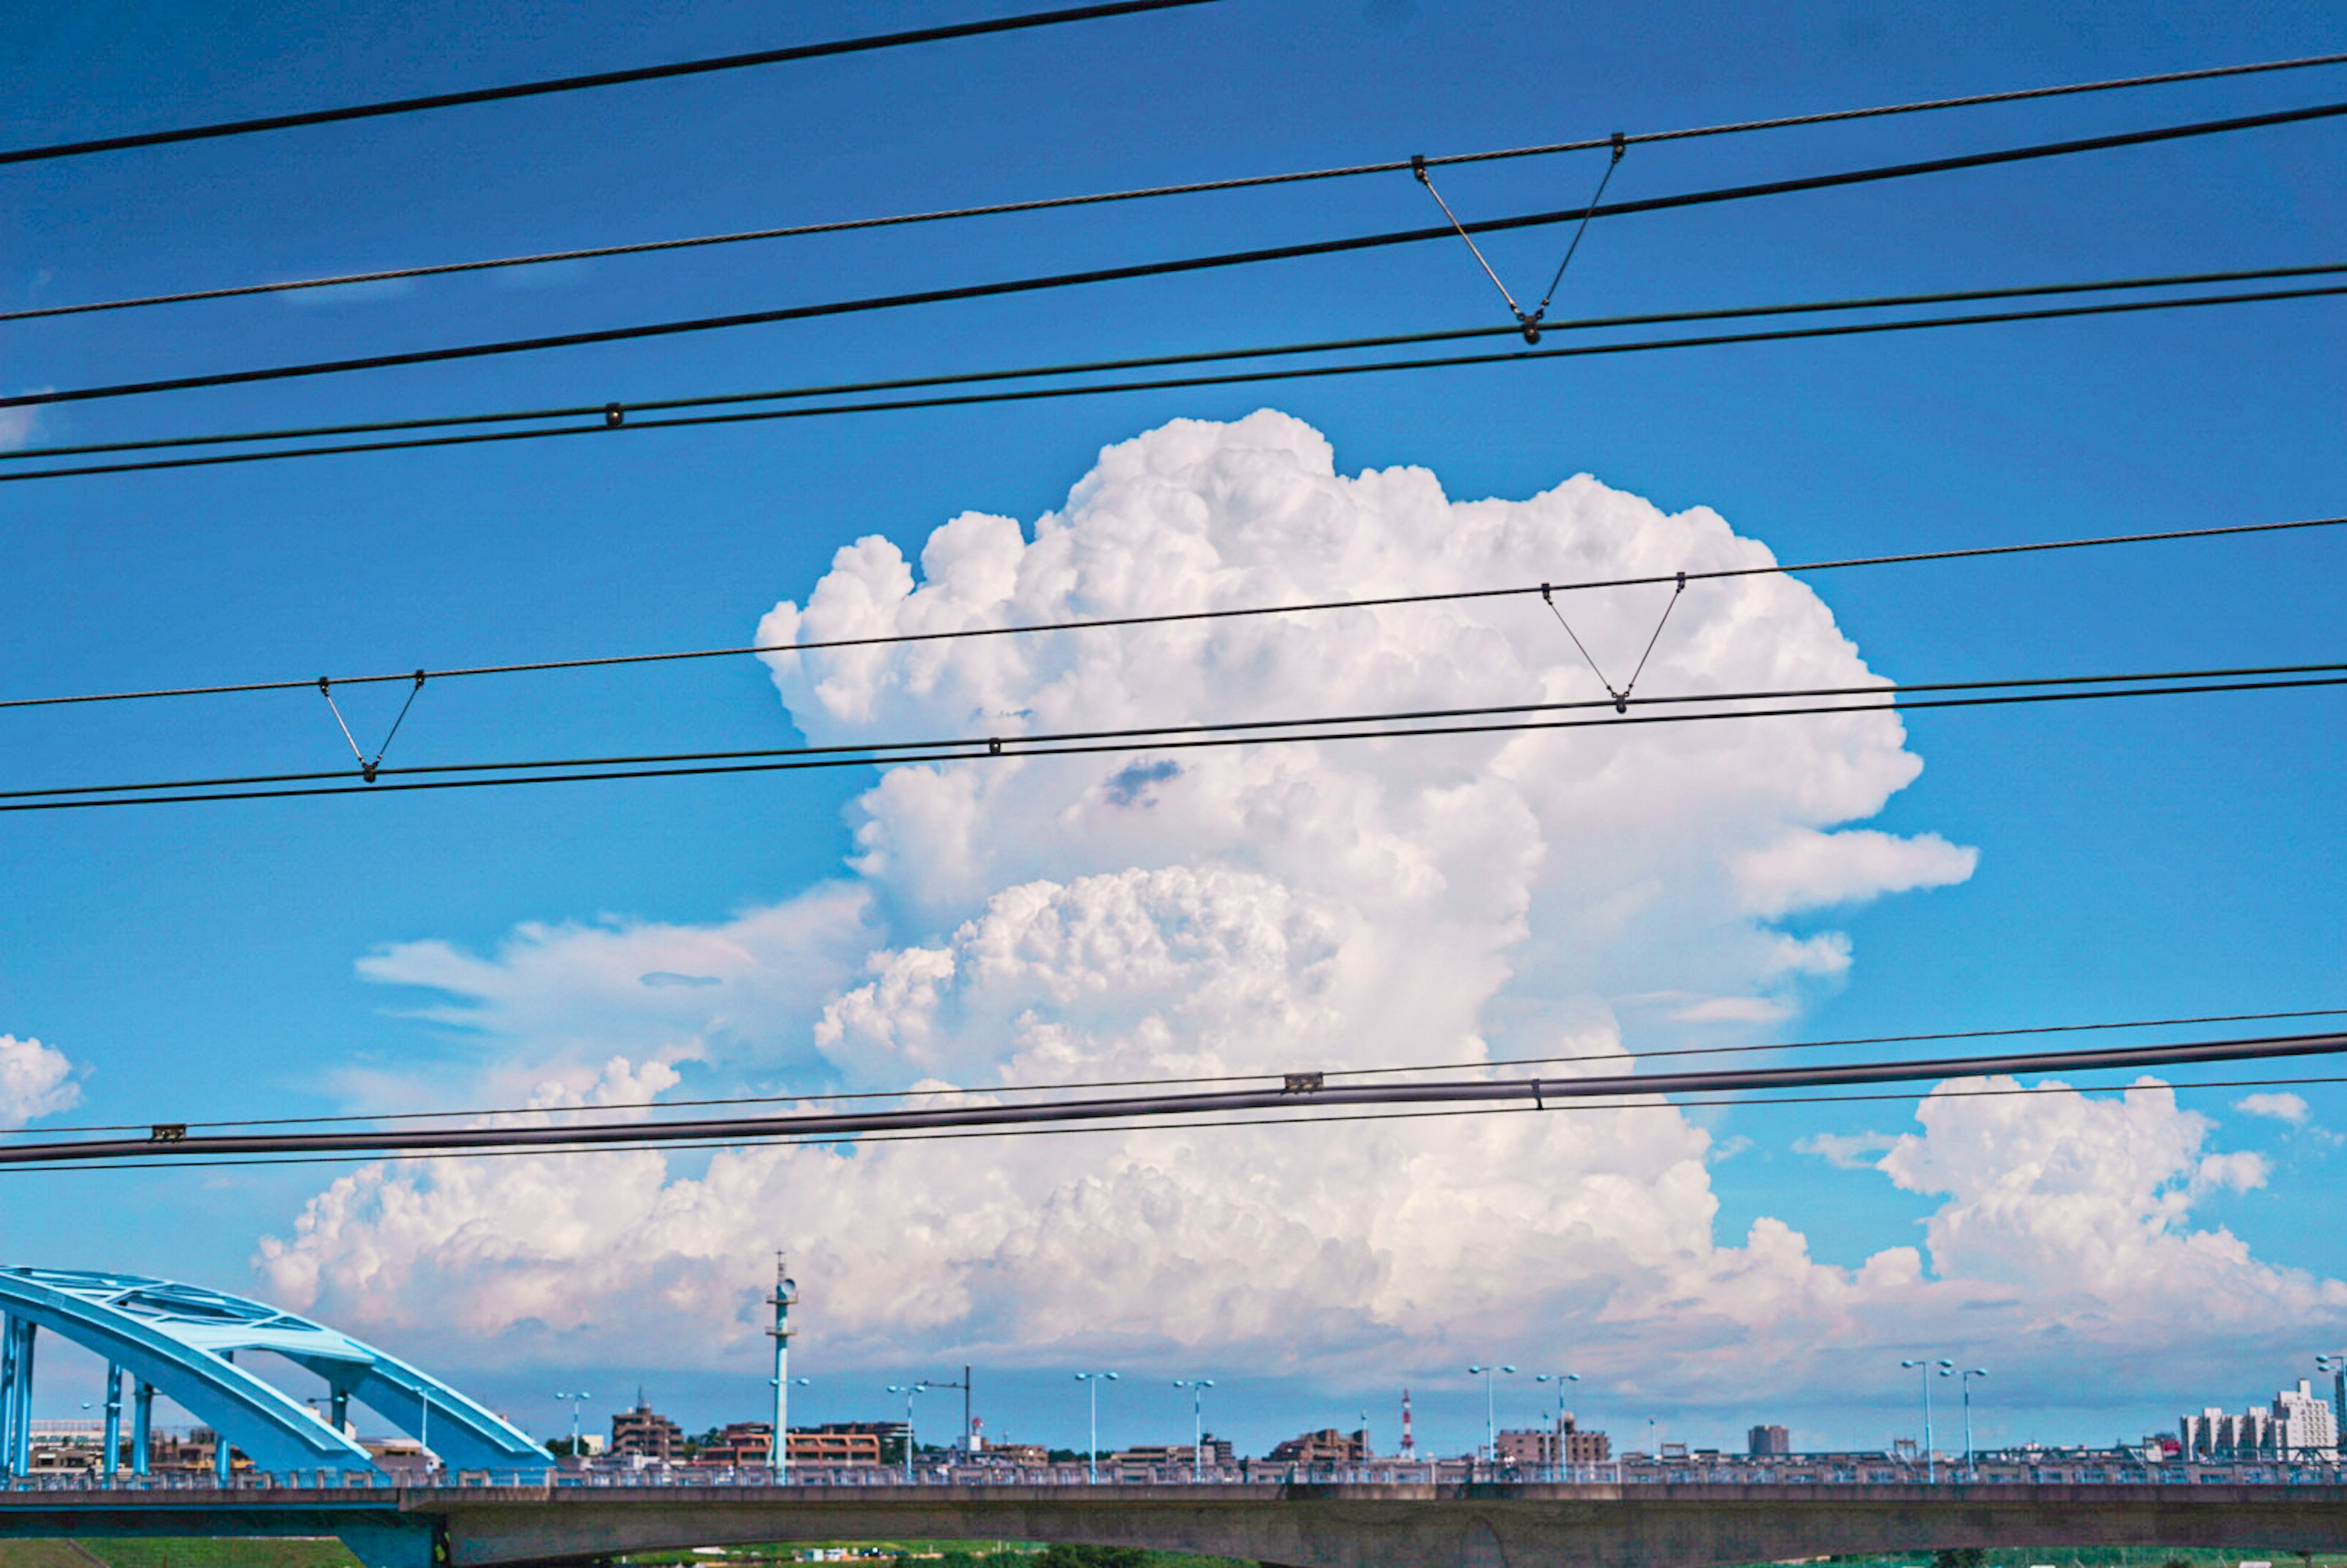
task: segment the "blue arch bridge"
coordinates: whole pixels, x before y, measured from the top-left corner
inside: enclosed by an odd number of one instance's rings
[[[351,1337],[264,1304],[175,1282],[128,1276],[8,1266],[0,1276],[0,1537],[339,1536],[369,1568],[497,1568],[603,1563],[622,1553],[764,1542],[979,1539],[1138,1546],[1305,1568],[1677,1568],[1954,1547],[2198,1546],[2270,1555],[2347,1550],[2347,1489],[2334,1470],[2252,1481],[2186,1475],[2187,1485],[2145,1480],[1902,1482],[1448,1482],[1386,1481],[1062,1485],[1007,1478],[990,1484],[586,1485],[557,1473],[530,1438],[447,1385]],[[118,1455],[128,1391],[132,1466],[69,1478],[32,1474],[31,1409],[37,1352],[45,1331],[92,1350],[106,1360],[105,1455]],[[216,1433],[213,1474],[189,1478],[147,1475],[153,1400],[159,1391]],[[456,1484],[400,1485],[344,1432],[355,1401],[436,1453]],[[263,1380],[238,1355],[269,1352],[322,1378],[323,1411]],[[257,1474],[231,1471],[231,1446],[250,1457]]]

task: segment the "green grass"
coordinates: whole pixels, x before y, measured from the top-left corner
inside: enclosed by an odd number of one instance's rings
[[[901,1560],[905,1568],[1035,1568],[1045,1549],[1033,1543],[983,1541],[801,1542],[740,1544],[727,1547],[723,1557],[684,1551],[631,1553],[624,1560],[636,1568],[667,1568],[688,1563],[743,1565],[794,1563],[797,1553],[817,1547],[876,1548],[883,1555],[846,1560],[835,1568],[897,1568]],[[1257,1563],[1186,1554],[1153,1552],[1143,1553],[1139,1568],[1258,1568]]]
[[[159,1538],[127,1540],[48,1540],[0,1542],[0,1568],[359,1568],[358,1559],[334,1539]]]

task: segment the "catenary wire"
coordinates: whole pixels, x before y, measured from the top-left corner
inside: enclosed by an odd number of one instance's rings
[[[1053,732],[1020,737],[967,736],[823,745],[563,757],[514,762],[429,764],[334,770],[151,781],[120,784],[50,786],[0,792],[1,800],[366,778],[531,771],[559,768],[633,766],[782,758],[841,757],[855,764],[902,753],[950,753],[964,760],[1003,754],[1001,747],[1017,744],[1022,755],[1052,755],[1078,742],[1120,742],[1131,749],[1145,749],[1159,737],[1247,732],[1313,731],[1342,725],[1422,723],[1432,721],[1583,711],[1631,705],[1707,704],[1854,696],[2178,682],[2242,681],[2274,675],[2347,674],[2347,662],[2117,673],[2114,674],[1700,692],[1633,699],[1608,690],[1608,698],[1239,721],[1199,721],[1107,730]]]
[[[22,447],[0,452],[0,465],[62,457],[570,419],[590,419],[596,429],[622,429],[645,414],[771,402],[845,396],[1249,360],[1325,354],[1520,335],[1517,327],[1481,326],[1245,347],[655,399],[619,400],[524,409]],[[1541,323],[1543,334],[1809,314],[1845,313],[2100,292],[2132,292],[2325,276],[2347,272],[2347,263],[2331,262],[2150,276],[1578,318]]]
[[[0,323],[557,263],[1070,208],[1309,182],[1410,170],[1413,159],[1363,164],[778,227],[413,266],[0,312]],[[2335,54],[1720,124],[1621,135],[1623,146],[1729,135],[2345,64],[2347,54]],[[1428,168],[1566,154],[1611,147],[1616,138],[1607,137],[1492,150],[1423,157]]]
[[[796,772],[850,766],[897,766],[916,764],[1067,756],[1141,751],[1219,749],[1242,745],[1436,738],[1617,726],[2018,705],[2143,697],[2263,692],[2347,686],[2347,673],[2301,678],[1959,697],[1905,698],[1896,687],[1869,689],[1891,693],[1891,701],[1661,714],[1621,714],[1615,702],[1547,705],[1618,709],[1614,718],[1530,719],[1495,723],[1242,734],[1178,734],[1143,743],[1125,739],[1092,743],[1036,745],[1010,740],[938,752],[847,756],[806,754],[816,748],[796,749],[784,761],[736,762],[487,777],[451,777],[282,788],[204,790],[195,794],[100,794],[108,790],[193,787],[200,780],[182,785],[62,786],[22,793],[0,804],[0,812],[64,811],[109,807],[580,783]],[[554,764],[454,764],[413,770],[438,774]],[[1632,698],[1634,703],[1720,701],[1717,696],[1670,699]],[[274,776],[286,778],[356,776],[347,774]],[[2305,666],[2309,669],[2347,670],[2347,666]]]
[[[0,396],[0,408],[38,406],[459,361],[996,297],[1351,252],[1453,238],[1457,231],[1442,225],[754,311],[172,377]],[[2347,101],[2242,116],[1799,177],[1479,220],[1462,226],[1472,233],[1495,232],[1785,195],[2333,118],[2347,114]]]
[[[1096,1122],[1073,1125],[905,1133],[870,1133],[844,1138],[774,1137],[648,1143],[610,1143],[565,1150],[507,1149],[208,1159],[142,1159],[0,1165],[0,1175],[250,1166],[382,1164],[512,1158],[546,1158],[651,1152],[711,1152],[992,1139],[1457,1118],[1766,1105],[1855,1104],[1963,1098],[2124,1092],[2150,1088],[2181,1091],[2306,1086],[2347,1082],[2347,1077],[2327,1075],[2152,1083],[2045,1084],[1976,1089],[1937,1088],[1917,1092],[1776,1096],[1684,1097],[1671,1101],[1645,1097],[1615,1102],[1581,1102],[1548,1106],[1495,1105],[1447,1110],[1214,1119],[1159,1122]]]
[[[1245,607],[896,634],[427,670],[330,678],[335,686],[414,681],[418,672],[434,681],[877,646],[1219,620],[1286,614],[1419,605],[1599,589],[1673,582],[1676,572],[1638,577]],[[1937,562],[2075,549],[2286,532],[2347,526],[2346,516],[2030,542],[1686,571],[1686,580],[1698,581]],[[313,689],[315,678],[0,700],[0,710]]]
[[[557,94],[859,53],[1206,4],[1213,0],[1112,0],[1106,3],[676,62],[283,114],[0,150],[0,165],[27,163]],[[2264,68],[2288,68],[2285,62]]]
[[[1285,1077],[1281,1071],[987,1086],[719,1097],[680,1100],[601,1102],[593,1105],[479,1107],[452,1110],[190,1121],[175,1124],[194,1128],[322,1125],[642,1110],[664,1110],[730,1105],[836,1102],[956,1095],[987,1095],[1113,1088],[1158,1088],[1200,1084],[1268,1081]],[[1915,1033],[1735,1046],[1697,1047],[1318,1070],[1323,1078],[1482,1070],[1501,1067],[1715,1055],[2037,1035],[2343,1016],[2347,1009],[2300,1009]],[[35,1136],[105,1132],[138,1132],[157,1124],[152,1120],[132,1123],[60,1125],[0,1130],[0,1136]]]
[[[1563,347],[1522,347],[1501,353],[1295,367],[1205,375],[811,406],[638,421],[617,428],[641,430],[733,425],[780,420],[1026,403],[1117,394],[1245,385],[1351,375],[1817,339],[2126,314],[2161,311],[2332,297],[2347,292],[2342,285],[1772,330]],[[0,483],[184,468],[331,456],[447,447],[610,433],[605,425],[572,425],[48,468],[0,474]]]
[[[276,1154],[434,1149],[540,1148],[800,1137],[835,1143],[861,1133],[984,1127],[1051,1126],[1153,1116],[1191,1118],[1245,1112],[1288,1112],[1303,1107],[1483,1104],[1529,1101],[1543,1110],[1550,1102],[1902,1083],[1958,1077],[2131,1070],[2338,1055],[2347,1051],[2347,1033],[2333,1032],[1965,1057],[1546,1079],[1480,1079],[1122,1096],[1019,1104],[879,1109],[815,1114],[547,1125],[188,1135],[179,1128],[170,1139],[89,1139],[0,1147],[0,1163],[45,1163],[129,1157],[196,1158],[210,1154]]]

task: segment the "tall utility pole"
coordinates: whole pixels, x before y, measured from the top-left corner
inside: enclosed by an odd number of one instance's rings
[[[767,1331],[774,1341],[774,1425],[770,1460],[777,1484],[788,1481],[788,1345],[793,1331],[789,1326],[788,1310],[797,1300],[795,1283],[786,1274],[784,1253],[776,1253],[776,1284],[767,1301],[774,1309],[774,1327]]]

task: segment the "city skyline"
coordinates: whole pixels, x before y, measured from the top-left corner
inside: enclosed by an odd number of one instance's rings
[[[2337,65],[1612,147],[1606,138],[2323,54],[2337,19],[2308,5],[1816,8],[1707,0],[1655,15],[1382,0],[1220,3],[561,95],[7,165],[0,311],[1374,162],[1358,177],[0,323],[8,369],[0,412],[0,701],[285,681],[288,689],[0,712],[0,790],[543,760],[1006,741],[1008,752],[820,770],[395,793],[390,773],[339,796],[0,811],[0,1130],[148,1142],[322,1117],[498,1122],[1020,1100],[1045,1084],[1394,1082],[1396,1069],[1587,1075],[2323,1032],[2347,1020],[2347,738],[2338,687],[1890,710],[1885,687],[2333,662],[2347,526],[1790,573],[1784,565],[2337,518],[2339,301],[2321,298],[662,429],[645,405],[750,391],[1468,329],[1461,354],[1602,345],[1652,332],[1563,322],[2331,264],[2347,252]],[[2213,1406],[2236,1416],[2347,1344],[2347,1233],[2334,1225],[2347,1095],[2322,1059],[2150,1071],[1934,1077],[1908,1085],[1360,1119],[1180,1126],[417,1159],[5,1173],[0,1262],[199,1279],[342,1326],[559,1436],[579,1392],[647,1389],[686,1426],[881,1419],[907,1386],[975,1366],[989,1433],[1078,1447],[1096,1394],[1102,1441],[1184,1441],[1193,1416],[1250,1447],[1359,1422],[1390,1452],[1408,1387],[1421,1449],[1454,1451],[1557,1403],[1631,1449],[1658,1439],[1731,1449],[1755,1421],[1837,1450],[1922,1434],[1914,1359],[1966,1370],[1979,1441],[2131,1440]],[[730,52],[856,29],[858,13],[611,4],[507,18],[440,1],[232,15],[142,4],[27,18],[0,149]],[[578,405],[594,435],[18,482],[30,448]],[[876,298],[1432,227],[1410,243],[549,349],[110,396],[123,384]],[[1576,727],[1394,735],[1392,714],[1558,705]],[[768,1389],[775,1250],[802,1286],[789,1385]],[[1612,217],[1480,232],[1481,258],[1444,227],[1587,203],[1602,179]],[[487,676],[469,668],[754,645],[765,653]],[[1720,717],[1735,692],[1826,691],[1852,699],[1833,712]],[[94,1398],[95,1357],[43,1361],[40,1418]],[[901,0],[907,27],[1010,12],[999,0]],[[1575,152],[1409,169],[1408,159],[1595,138]],[[1107,750],[1020,755],[1021,738],[1147,729]],[[1491,284],[1528,303],[1573,244],[1535,345]],[[1876,305],[1681,328],[1882,322]],[[1310,740],[1266,726],[1336,715],[1378,733]],[[1884,169],[2000,150],[2001,161],[1891,179]]]

